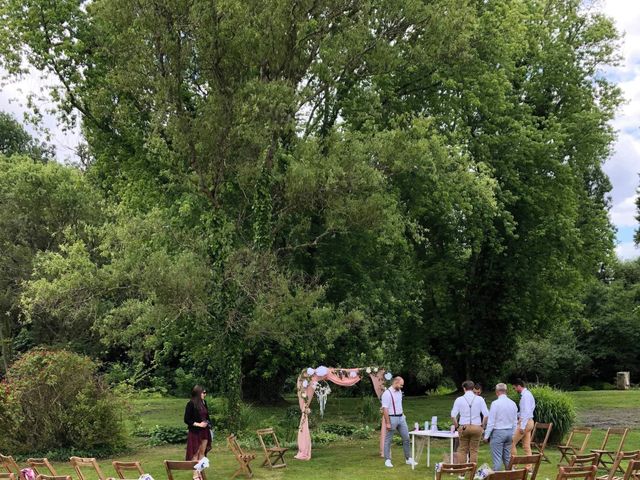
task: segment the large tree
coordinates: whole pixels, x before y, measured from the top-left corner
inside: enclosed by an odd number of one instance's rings
[[[55,94],[62,118],[72,122],[79,111],[93,160],[87,174],[118,210],[101,236],[103,258],[72,239],[49,271],[46,256],[24,302],[29,315],[70,314],[74,308],[64,310],[66,262],[86,257],[89,276],[98,271],[98,322],[112,348],[122,340],[107,333],[117,325],[137,331],[162,332],[151,345],[182,345],[174,355],[195,365],[208,361],[229,397],[229,407],[237,409],[243,375],[260,384],[261,396],[268,396],[290,370],[316,362],[382,361],[403,369],[424,384],[438,368],[430,354],[436,354],[452,377],[495,375],[518,337],[580,315],[583,289],[612,251],[612,231],[606,216],[608,182],[601,169],[613,136],[608,124],[618,100],[618,91],[597,75],[600,67],[614,60],[615,29],[602,15],[581,10],[580,1],[542,0],[475,1],[467,0],[224,0],[96,0],[85,5],[75,0],[43,1],[0,0],[0,16],[6,20],[0,47],[5,68],[18,73],[26,62],[59,76]],[[207,272],[195,290],[199,311],[165,309],[168,298],[154,275],[133,281],[150,264],[166,256],[166,270],[179,272],[179,256]],[[118,287],[105,296],[101,285],[114,279]],[[124,348],[131,356],[137,347],[134,335]],[[149,231],[118,236],[145,224]],[[506,347],[494,348],[497,337]]]

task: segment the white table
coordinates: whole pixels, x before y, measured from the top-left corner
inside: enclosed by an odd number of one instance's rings
[[[409,432],[411,439],[412,457],[417,462],[421,455],[424,448],[424,444],[427,443],[427,466],[430,466],[431,438],[437,438],[450,439],[450,462],[453,463],[454,443],[454,439],[458,437],[458,432],[444,431],[420,430],[414,430]],[[412,465],[412,469],[414,469],[415,465]],[[417,445],[417,452],[416,449],[416,443]]]

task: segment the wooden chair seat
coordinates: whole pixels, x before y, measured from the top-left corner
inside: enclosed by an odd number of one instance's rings
[[[623,449],[626,438],[629,432],[629,428],[608,428],[605,435],[602,445],[599,449],[592,449],[591,452],[599,454],[599,466],[605,469],[609,469],[615,462],[616,457]],[[613,448],[609,445],[614,438],[618,439],[617,445]],[[618,467],[620,473],[624,473],[624,469],[623,471],[619,464]]]
[[[436,480],[443,480],[447,477],[444,476],[454,476],[458,478],[462,478],[466,480],[473,480],[476,470],[476,463],[453,464],[443,463],[440,468],[436,473]]]
[[[570,464],[570,456],[582,454],[585,449],[592,432],[592,428],[582,427],[579,427],[572,429],[567,440],[566,444],[560,445],[557,447],[561,454],[559,465],[564,459]],[[581,444],[576,440],[575,436],[583,436],[583,440]]]
[[[501,471],[497,471],[493,473],[486,478],[489,480],[526,480],[527,475],[528,473],[527,469],[523,468],[521,469],[509,470]]]
[[[608,474],[599,476],[598,475],[597,480],[620,480],[624,477],[616,474],[620,471],[625,472],[623,466],[623,462],[628,461],[630,462],[635,461],[640,461],[640,450],[636,450],[632,451],[624,452],[619,452],[615,457],[614,461],[609,470]]]
[[[587,480],[595,480],[597,468],[594,464],[589,466],[563,466],[559,467],[559,471],[556,480],[580,479]]]

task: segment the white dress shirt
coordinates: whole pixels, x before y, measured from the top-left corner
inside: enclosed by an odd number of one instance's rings
[[[403,395],[401,390],[397,390],[391,387],[384,391],[381,397],[382,408],[387,409],[389,415],[402,415],[403,413],[402,399]]]
[[[457,398],[454,403],[451,412],[451,417],[455,418],[460,414],[459,425],[481,425],[482,421],[481,414],[486,417],[489,415],[485,400],[471,391],[467,391],[464,395]]]
[[[521,396],[519,404],[519,428],[525,429],[528,421],[534,418],[534,412],[536,404],[533,396],[531,392],[526,388],[524,388],[521,393]]]
[[[485,439],[489,438],[493,430],[498,430],[511,429],[514,433],[517,426],[517,415],[518,413],[516,404],[505,394],[499,396],[496,400],[492,402],[489,414],[488,424],[484,435]]]

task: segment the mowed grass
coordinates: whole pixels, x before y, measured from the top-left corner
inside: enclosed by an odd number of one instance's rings
[[[449,447],[447,441],[433,441],[432,446],[431,467],[426,467],[426,448],[417,468],[413,471],[401,461],[402,451],[400,446],[394,445],[393,456],[396,461],[396,468],[386,470],[378,453],[378,437],[367,440],[346,440],[314,447],[312,461],[298,461],[292,458],[296,451],[287,453],[288,468],[272,471],[260,467],[261,455],[254,461],[254,478],[277,479],[334,480],[340,479],[369,480],[380,479],[431,478],[434,473],[433,464],[442,460]],[[628,421],[629,426],[636,426],[626,441],[626,450],[640,449],[640,391],[572,392],[578,412],[578,424],[597,423],[598,419],[609,418],[618,423]],[[167,398],[147,398],[133,401],[134,411],[138,413],[137,420],[131,423],[146,428],[161,425],[181,426],[185,399]],[[163,463],[164,459],[183,460],[185,450],[183,444],[157,447],[140,446],[119,460],[140,460],[145,470],[157,480],[166,478]],[[405,400],[405,409],[410,427],[416,422],[422,423],[435,415],[444,419],[448,418],[455,395],[445,396],[410,397]],[[324,422],[349,422],[360,423],[359,411],[360,399],[334,396],[329,397]],[[237,467],[235,460],[226,447],[222,438],[217,438],[213,450],[209,455],[212,465],[207,472],[208,479],[229,478]],[[253,407],[256,427],[276,423],[283,418],[286,406],[274,407]],[[547,450],[552,464],[543,463],[539,475],[540,480],[555,478],[559,455],[553,446]],[[605,431],[597,427],[589,443],[589,448],[599,448]],[[111,465],[111,458],[99,461],[106,475],[111,476],[115,474]],[[482,444],[479,463],[490,462],[489,446]],[[55,463],[58,473],[73,474],[67,463]],[[189,480],[192,476],[187,472],[179,478]],[[295,405],[293,397],[288,403]],[[209,401],[216,407],[217,401]],[[93,480],[97,476],[87,476]],[[488,403],[493,399],[487,396]]]

